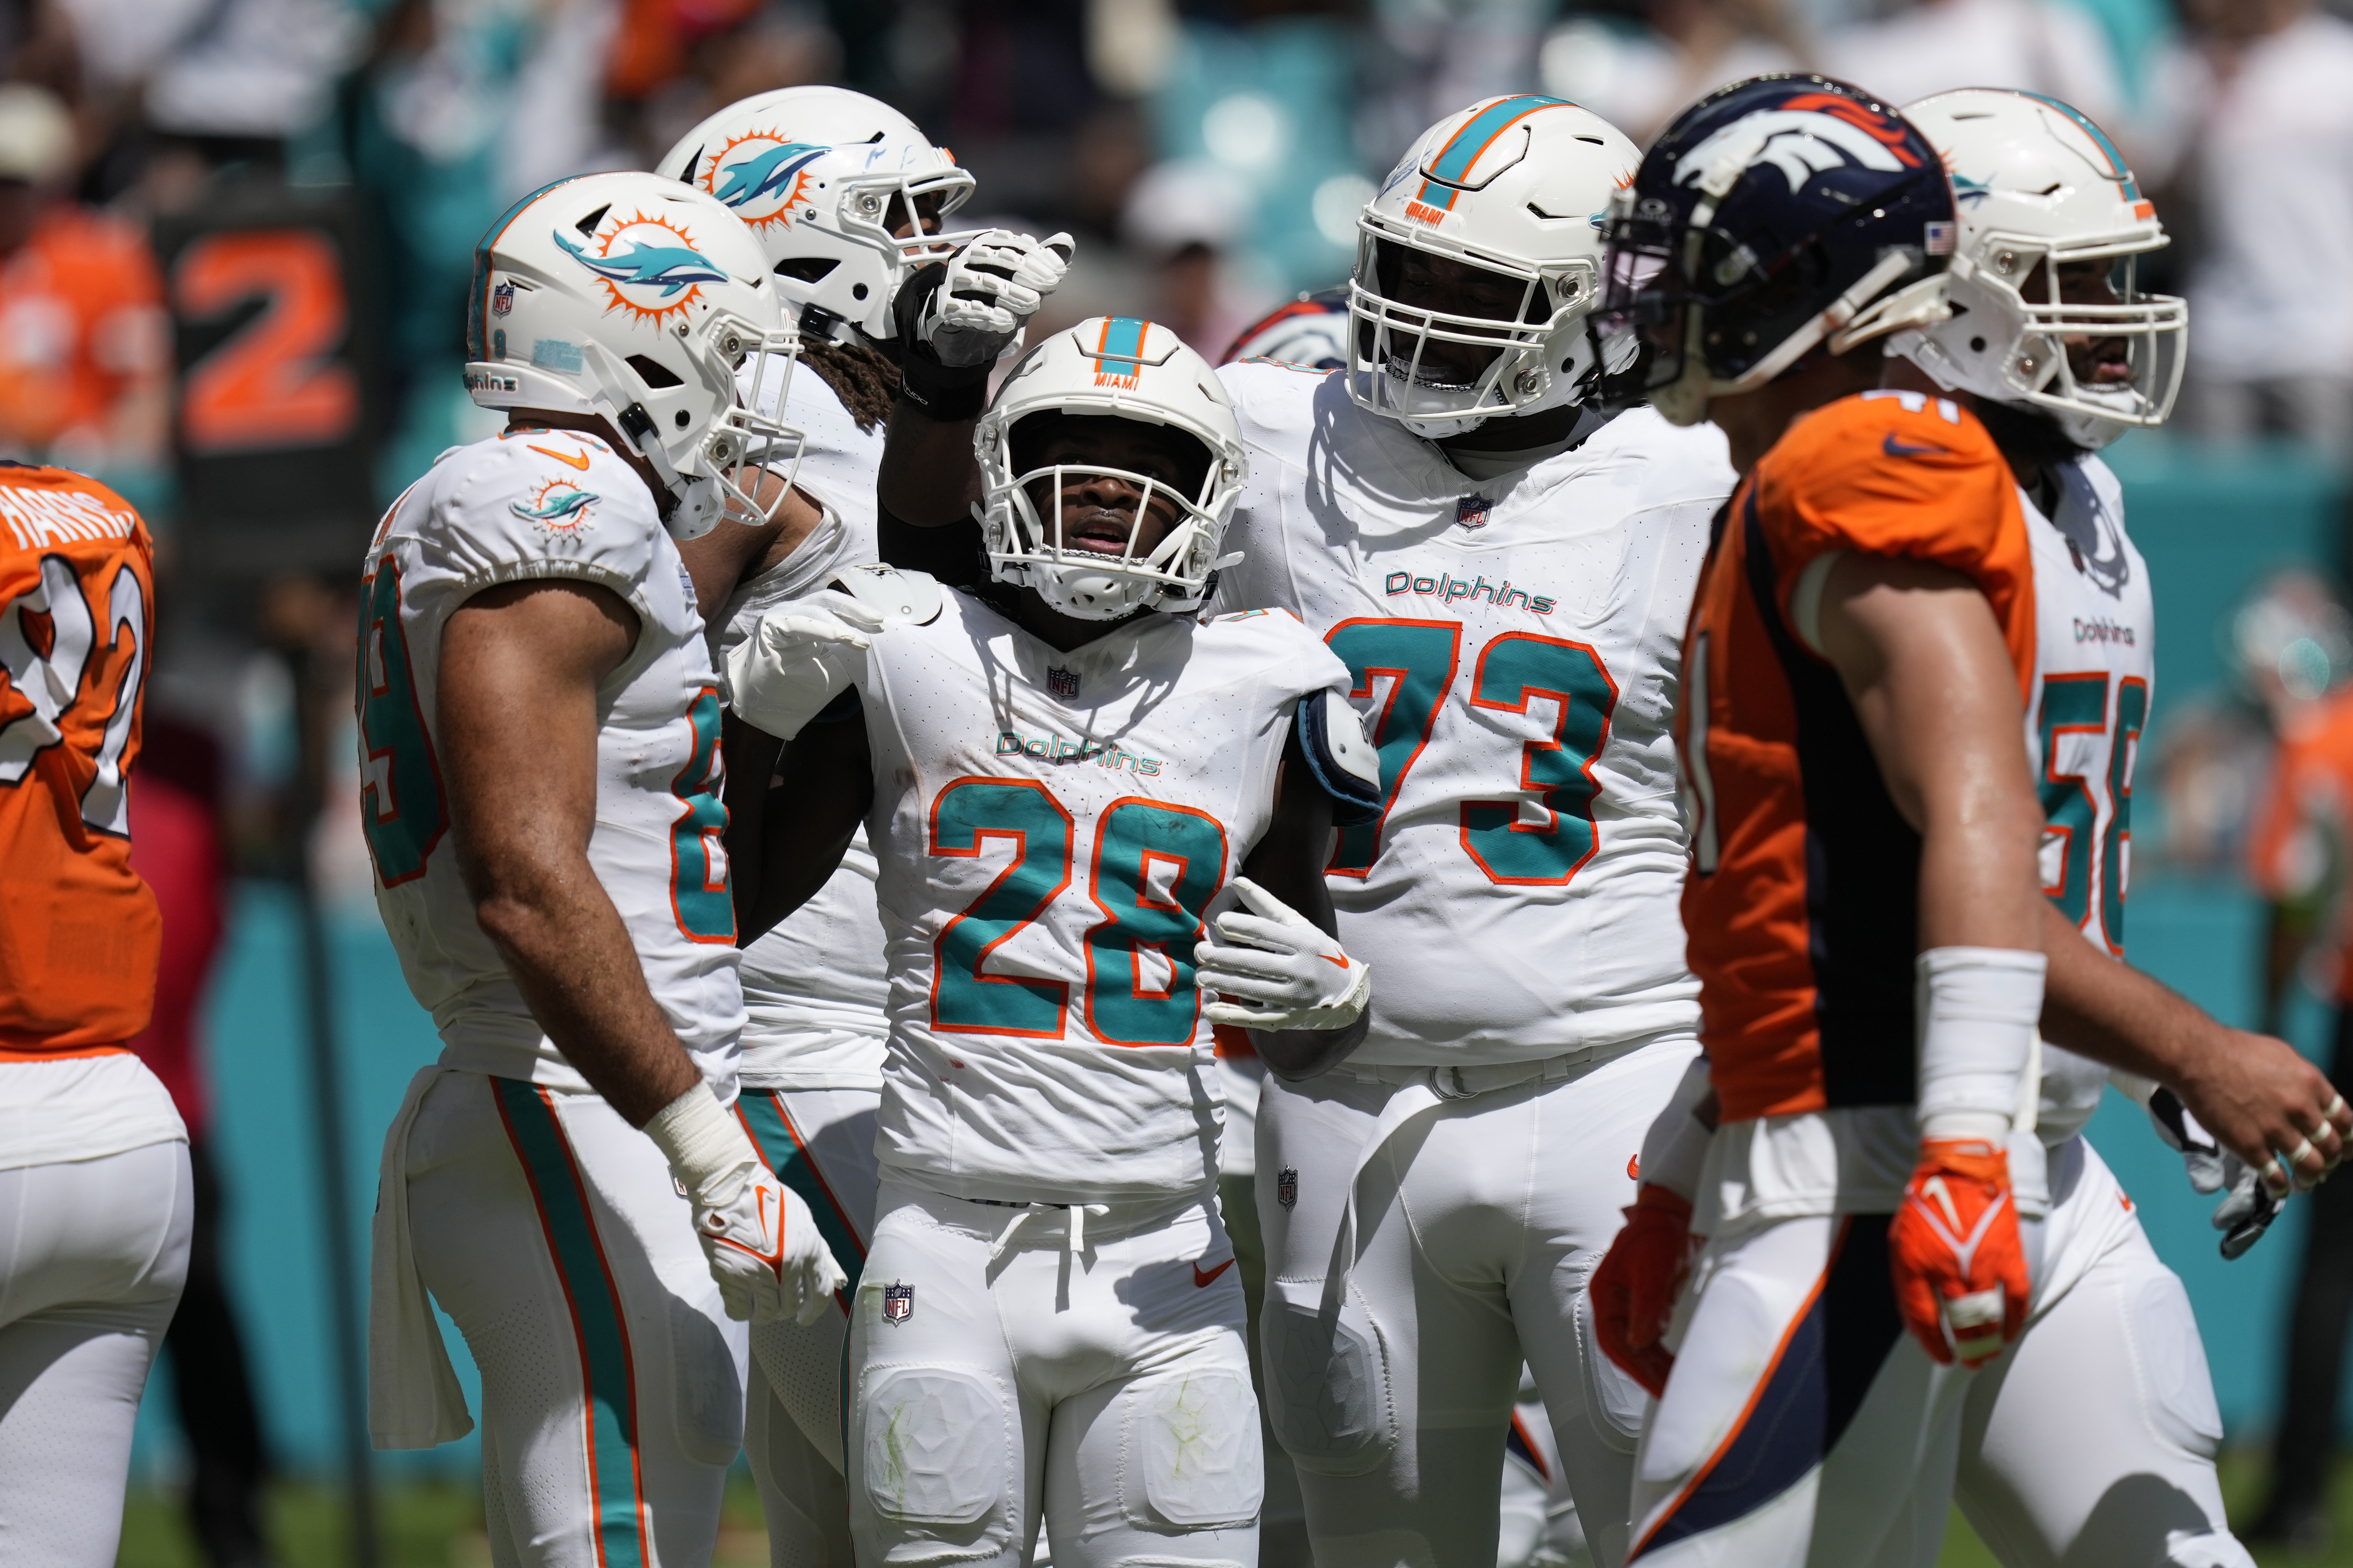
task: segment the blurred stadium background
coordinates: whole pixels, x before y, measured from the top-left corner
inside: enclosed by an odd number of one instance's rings
[[[438,1049],[375,915],[356,816],[349,654],[353,574],[374,519],[444,447],[497,429],[460,388],[459,308],[475,238],[517,196],[565,173],[643,165],[714,107],[777,85],[839,81],[901,104],[980,176],[970,217],[1079,237],[1078,265],[1047,312],[1061,321],[1112,309],[1167,321],[1212,356],[1260,310],[1346,275],[1356,207],[1419,128],[1482,94],[1535,89],[1577,98],[1644,139],[1698,91],[1755,70],[1816,65],[1900,100],[1951,85],[2014,85],[2068,98],[2112,129],[2181,238],[2165,268],[2205,321],[2181,429],[2129,438],[2113,453],[2157,584],[2161,675],[2137,792],[2130,942],[2135,959],[2232,1022],[2260,1019],[2266,910],[2240,875],[2246,813],[2268,766],[2268,721],[2233,618],[2257,584],[2290,566],[2337,581],[2345,561],[2353,323],[2244,296],[2241,175],[2292,143],[2294,186],[2262,180],[2271,276],[2342,293],[2353,252],[2353,26],[2300,0],[5,0],[0,26],[0,452],[91,470],[143,506],[163,542],[163,627],[149,708],[154,777],[177,770],[201,829],[225,845],[227,917],[216,964],[189,1010],[194,1058],[165,1076],[199,1116],[226,1199],[221,1262],[259,1399],[275,1562],[483,1563],[472,1443],[370,1458],[356,1445],[354,1351],[379,1140],[410,1073]],[[2225,1266],[2176,1162],[2114,1095],[2093,1131],[2196,1303],[2230,1439],[2232,1499],[2253,1506],[2277,1392],[2302,1205],[2246,1260]],[[165,1357],[142,1409],[124,1563],[198,1563],[182,1503],[195,1467],[173,1397],[220,1370]],[[2309,682],[2347,674],[2343,637],[2260,653]],[[2316,1055],[2328,1025],[2326,1004],[2298,991],[2284,1026]],[[749,1487],[722,1560],[765,1562]],[[375,1548],[363,1559],[349,1503],[359,1469],[373,1481]],[[2341,1549],[2265,1560],[2353,1563],[2353,1491],[2340,1487]],[[1947,1559],[1984,1560],[1958,1531]]]

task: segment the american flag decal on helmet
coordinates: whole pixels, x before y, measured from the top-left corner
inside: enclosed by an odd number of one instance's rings
[[[1141,319],[1116,316],[1105,318],[1097,345],[1090,356],[1096,361],[1095,384],[1133,391],[1138,385],[1144,344],[1150,323]]]

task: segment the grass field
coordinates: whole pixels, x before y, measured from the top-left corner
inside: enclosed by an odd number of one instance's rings
[[[443,1484],[405,1487],[383,1496],[384,1568],[484,1568],[491,1562],[478,1500],[469,1488]],[[335,1494],[316,1486],[289,1482],[272,1492],[269,1521],[277,1557],[283,1568],[337,1568],[348,1562],[343,1510]],[[202,1568],[174,1498],[143,1490],[129,1498],[119,1568]],[[767,1553],[758,1502],[749,1481],[740,1479],[731,1489],[715,1568],[765,1568]],[[2336,1545],[2325,1553],[2257,1550],[2262,1568],[2353,1568],[2353,1457],[2341,1463],[2332,1501],[2337,1526]],[[2262,1464],[2258,1456],[2238,1451],[2225,1456],[2221,1468],[2225,1492],[2234,1519],[2251,1515],[2262,1491]],[[1996,1560],[1955,1515],[1939,1568],[1996,1568]]]

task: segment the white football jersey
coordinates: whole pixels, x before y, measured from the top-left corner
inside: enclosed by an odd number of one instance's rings
[[[2028,749],[2046,820],[2040,858],[2043,890],[2099,950],[2120,957],[2125,950],[2125,903],[2129,876],[2131,784],[2154,681],[2154,623],[2151,590],[2145,562],[2125,531],[2121,488],[2109,468],[2094,456],[2054,468],[2062,490],[2057,517],[2047,519],[2021,491],[2033,552],[2037,623],[2036,668],[2027,712]],[[2046,1044],[2038,1132],[2052,1147],[2079,1131],[2095,1110],[2108,1078],[2105,1067]]]
[[[626,925],[655,1001],[723,1100],[734,1095],[736,1040],[744,1021],[723,832],[719,693],[691,582],[644,481],[600,439],[576,431],[525,431],[453,449],[395,503],[367,553],[357,698],[363,823],[375,866],[378,906],[415,996],[435,1016],[448,1066],[578,1089],[588,1085],[546,1037],[475,916],[450,836],[436,714],[441,633],[449,616],[475,593],[501,584],[561,577],[600,584],[623,598],[639,620],[636,647],[600,689],[597,797],[588,859]]]
[[[959,1196],[1009,1202],[1108,1201],[1196,1192],[1214,1179],[1222,1108],[1208,1024],[1201,1017],[1191,958],[1204,905],[1235,873],[1269,825],[1279,766],[1302,695],[1346,688],[1346,669],[1292,616],[1264,613],[1201,622],[1155,613],[1063,654],[965,594],[949,591],[936,617],[877,633],[858,676],[877,793],[867,826],[877,851],[890,978],[891,1038],[876,1145],[881,1164],[921,1185]]]
[[[1680,647],[1714,512],[1735,483],[1721,435],[1711,426],[1679,431],[1645,407],[1618,417],[1568,453],[1477,483],[1399,425],[1357,409],[1336,375],[1260,363],[1220,367],[1251,452],[1251,474],[1224,544],[1245,559],[1222,575],[1215,607],[1293,609],[1345,661],[1381,765],[1386,811],[1377,825],[1341,831],[1328,869],[1344,944],[1373,967],[1372,1036],[1355,1059],[1379,1064],[1493,1063],[1536,1059],[1697,1024],[1697,984],[1687,970],[1678,900],[1686,860],[1671,724],[1679,688]]]
[[[742,1042],[741,1077],[746,1087],[786,1089],[879,1089],[886,1024],[882,930],[876,904],[874,855],[861,828],[834,875],[807,903],[754,941],[743,952],[742,983],[747,1021]],[[839,570],[876,560],[876,482],[882,445],[882,428],[862,433],[819,373],[804,363],[795,368],[783,417],[807,435],[797,486],[820,503],[822,522],[788,557],[739,587],[712,621],[714,666],[723,670],[726,652],[750,637],[765,613],[819,591]]]

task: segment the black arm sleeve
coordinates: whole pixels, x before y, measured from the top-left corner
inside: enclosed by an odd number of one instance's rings
[[[980,526],[976,520],[963,519],[936,527],[919,527],[902,521],[878,502],[877,525],[878,552],[883,562],[901,570],[924,572],[949,587],[971,589],[986,580]]]

